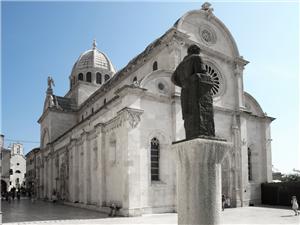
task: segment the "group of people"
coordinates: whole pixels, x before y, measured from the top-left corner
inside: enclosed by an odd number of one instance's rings
[[[21,196],[28,197],[31,199],[34,199],[34,194],[33,190],[27,189],[23,187],[19,188],[13,187],[11,187],[9,191],[2,191],[1,195],[2,197],[2,199],[4,199],[10,203],[11,201],[16,199],[19,200],[21,199]]]
[[[299,207],[296,196],[292,196],[291,205],[292,203],[292,209],[295,213],[295,217],[296,216],[300,215],[299,211],[298,210]],[[225,197],[225,195],[222,195],[222,210],[223,212],[225,208],[230,208],[230,199],[229,197]]]
[[[9,190],[11,191],[7,191],[3,193],[2,192],[2,196],[6,198],[4,199],[9,202],[12,200],[15,200],[15,198],[18,200],[20,200],[21,196],[21,189],[17,189],[14,187],[13,187]]]

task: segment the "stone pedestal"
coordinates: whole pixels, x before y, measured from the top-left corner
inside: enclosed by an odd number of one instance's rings
[[[174,143],[171,148],[176,151],[177,157],[177,186],[178,190],[177,195],[177,200],[178,224],[207,224],[212,225],[219,224],[220,222],[222,187],[221,180],[221,163],[227,152],[231,147],[231,144],[223,140],[215,139],[196,138],[188,141]]]

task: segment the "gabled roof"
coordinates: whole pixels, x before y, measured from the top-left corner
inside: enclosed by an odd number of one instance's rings
[[[74,100],[73,99],[59,96],[53,95],[54,99],[54,101],[55,105],[61,108],[62,110],[67,111],[75,111],[76,109],[76,105]]]

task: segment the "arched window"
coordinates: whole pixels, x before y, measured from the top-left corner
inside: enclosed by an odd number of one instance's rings
[[[87,82],[91,82],[91,72],[87,72],[86,76],[86,80]]]
[[[97,72],[96,75],[96,82],[97,84],[101,84],[102,82],[102,77],[101,73]]]
[[[248,180],[251,181],[252,179],[252,165],[251,154],[251,150],[252,149],[248,148]]]
[[[81,72],[78,76],[78,80],[81,80],[82,82],[83,78],[83,74]]]
[[[109,80],[110,78],[111,77],[107,74],[105,74],[105,82]]]
[[[154,137],[151,141],[151,181],[159,181],[159,141],[158,139]]]
[[[20,170],[16,170],[15,173],[19,173],[20,175],[21,171]]]
[[[138,83],[136,75],[133,79],[133,85],[138,86]]]
[[[107,101],[106,102],[106,97],[103,102],[104,106],[105,105]]]
[[[157,70],[158,68],[158,64],[156,60],[153,64],[153,71]]]

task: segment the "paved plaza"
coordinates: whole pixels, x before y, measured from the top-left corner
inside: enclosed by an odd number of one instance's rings
[[[177,224],[177,213],[153,214],[146,215],[139,217],[118,217],[110,218],[105,214],[94,211],[58,204],[48,203],[50,202],[38,201],[32,203],[28,200],[21,200],[20,202],[16,201],[9,203],[2,201],[2,210],[3,222],[7,225],[12,224],[16,225],[17,224]],[[226,209],[221,216],[221,220],[222,224],[300,224],[300,216],[294,216],[293,211],[288,208],[274,208],[262,206],[260,207],[250,207]]]

